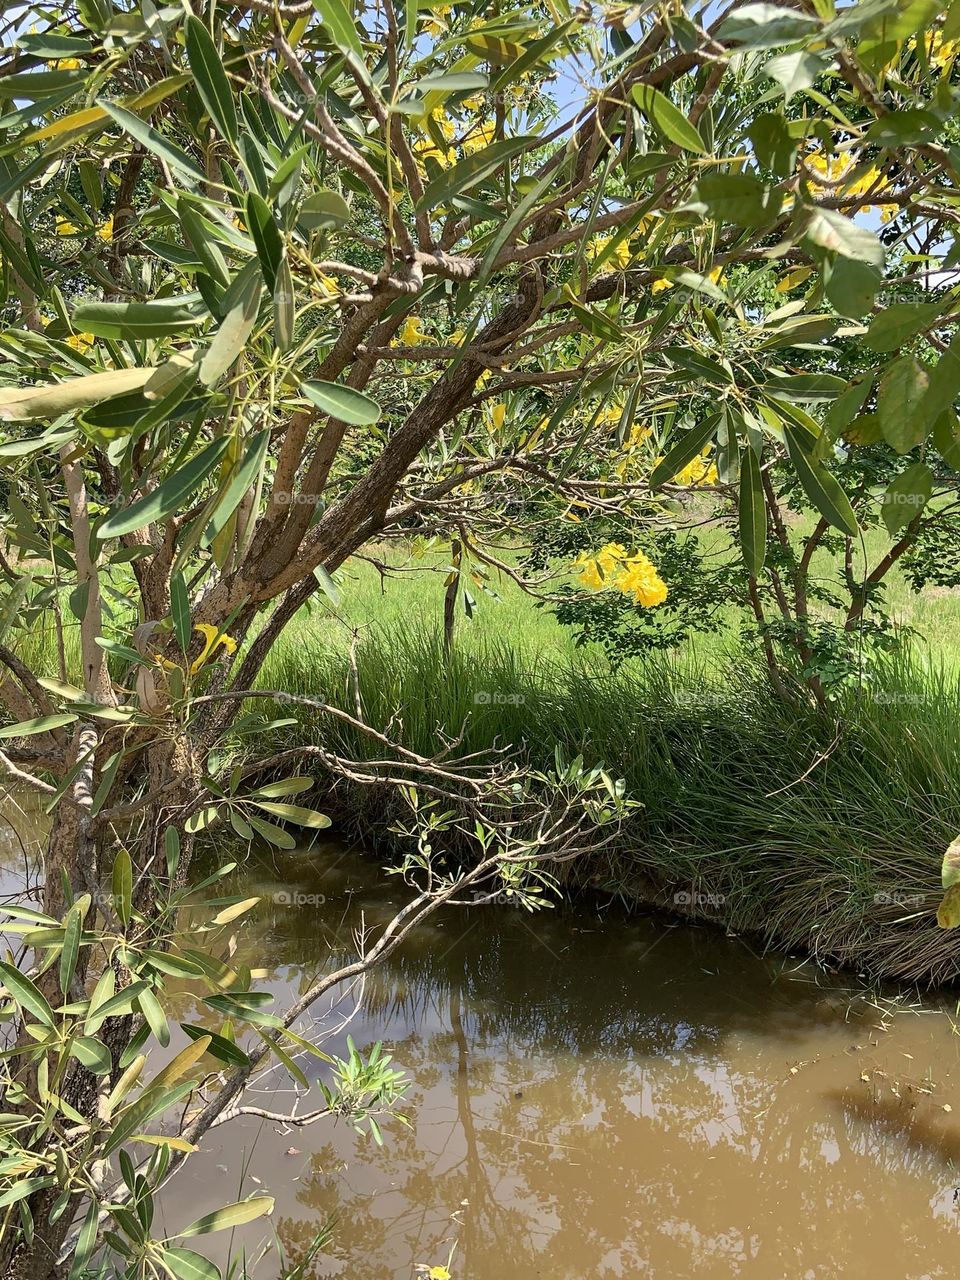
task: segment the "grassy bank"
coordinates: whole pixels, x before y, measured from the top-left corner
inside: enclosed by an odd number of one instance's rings
[[[463,736],[463,751],[512,745],[534,766],[549,766],[555,743],[622,776],[643,807],[625,826],[615,846],[576,868],[577,877],[609,893],[705,918],[787,950],[800,950],[879,976],[927,982],[946,981],[958,973],[956,937],[935,927],[941,853],[960,828],[960,684],[910,656],[889,665],[868,689],[846,697],[829,719],[800,704],[785,706],[773,699],[760,671],[731,656],[700,667],[690,658],[629,664],[617,672],[562,652],[538,657],[513,645],[476,637],[461,644],[447,665],[432,631],[395,627],[368,635],[356,651],[365,714],[373,724],[393,723],[395,736],[424,755],[436,750],[438,732]],[[263,686],[326,696],[350,710],[349,670],[343,651],[314,627],[274,650],[263,676]],[[384,793],[340,788],[333,798],[342,822],[362,839],[389,847]],[[357,733],[301,715],[300,740],[334,739],[345,752],[368,758],[372,750]]]
[[[735,648],[735,629],[689,644],[668,659],[631,660],[615,671],[597,648],[576,649],[571,635],[506,577],[494,577],[473,621],[459,620],[453,660],[445,664],[438,638],[443,598],[442,551],[420,558],[393,551],[386,581],[369,563],[352,562],[341,576],[340,619],[360,631],[357,657],[365,716],[425,756],[436,752],[439,733],[463,737],[463,751],[510,747],[536,767],[550,766],[555,745],[626,778],[630,795],[642,804],[613,848],[574,869],[578,878],[614,895],[709,919],[778,947],[801,950],[877,975],[929,982],[957,976],[957,939],[935,927],[941,853],[960,829],[960,632],[948,626],[960,600],[952,596],[916,597],[894,577],[889,603],[922,634],[859,691],[849,690],[825,718],[803,703],[784,705],[772,697],[762,671]],[[300,615],[268,656],[260,686],[326,698],[352,710],[346,630],[324,603]],[[339,787],[332,799],[344,828],[389,854],[391,793]],[[324,741],[362,759],[371,749],[359,735],[301,713],[299,728],[284,743]],[[48,625],[21,637],[17,649],[34,671],[56,675],[54,632]],[[77,670],[75,627],[65,635],[69,670]]]

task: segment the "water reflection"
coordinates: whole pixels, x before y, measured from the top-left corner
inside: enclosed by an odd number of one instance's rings
[[[172,1188],[165,1214],[174,1223],[254,1182],[238,1174],[245,1152],[254,1174],[279,1197],[275,1226],[287,1257],[297,1260],[321,1223],[336,1216],[335,1240],[314,1266],[314,1276],[407,1278],[418,1263],[440,1264],[456,1241],[452,1272],[462,1280],[501,1280],[505,1274],[563,1280],[569,1277],[893,1277],[914,1280],[954,1274],[959,1221],[953,1204],[960,1125],[948,1108],[956,1095],[958,1042],[949,1019],[931,1006],[890,1016],[847,981],[830,980],[811,966],[756,955],[738,939],[609,912],[523,916],[502,909],[446,910],[369,981],[351,1031],[360,1045],[381,1037],[413,1078],[410,1130],[389,1124],[383,1150],[341,1125],[282,1134],[246,1119],[224,1127]],[[242,889],[266,898],[246,944],[248,963],[270,964],[278,994],[299,990],[349,949],[353,929],[387,919],[403,894],[356,855],[331,847],[263,862],[243,874]]]

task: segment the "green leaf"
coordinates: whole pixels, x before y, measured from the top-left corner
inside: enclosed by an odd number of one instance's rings
[[[177,336],[202,323],[208,318],[207,312],[197,300],[180,298],[147,302],[115,303],[84,303],[75,308],[72,318],[73,327],[79,331],[87,331],[98,337],[136,341],[146,338]],[[143,371],[122,371],[146,373],[144,382],[155,370]]]
[[[267,1196],[256,1196],[248,1200],[232,1203],[199,1218],[182,1231],[177,1233],[179,1238],[186,1238],[238,1227],[274,1212],[274,1198]]]
[[[200,1026],[180,1023],[182,1029],[192,1040],[198,1040],[204,1037],[209,1037],[210,1041],[207,1051],[218,1060],[232,1066],[244,1067],[249,1065],[249,1058],[239,1047],[225,1037]]]
[[[250,824],[268,843],[276,847],[289,850],[296,848],[297,840],[285,830],[250,813],[247,817]]]
[[[229,283],[230,277],[226,263],[215,241],[215,236],[218,229],[214,221],[204,218],[199,205],[192,199],[182,194],[177,201],[177,210],[184,236],[186,240],[212,279],[218,284],[225,287]]]
[[[321,21],[336,46],[341,52],[353,55],[362,67],[362,47],[359,34],[349,10],[342,0],[313,0],[314,6],[320,16]]]
[[[78,718],[75,714],[68,713],[60,713],[0,727],[0,740],[13,739],[30,736],[42,733],[74,723]]]
[[[930,426],[922,411],[922,404],[928,388],[928,377],[924,368],[914,356],[905,353],[888,366],[881,379],[878,395],[876,412],[884,438],[898,453],[905,454],[922,442]]]
[[[825,280],[825,294],[839,314],[853,319],[857,319],[873,310],[876,294],[882,282],[882,275],[879,268],[871,264],[846,257],[837,257],[832,262],[824,264],[822,270]]]
[[[185,26],[185,41],[187,57],[199,94],[212,120],[221,134],[235,146],[238,139],[238,121],[235,103],[228,78],[224,70],[221,56],[209,32],[200,19],[192,15],[187,18]]]
[[[696,426],[688,430],[684,435],[666,454],[650,475],[650,488],[655,488],[669,481],[691,461],[700,454],[707,444],[714,438],[719,421],[719,414],[713,414]]]
[[[918,462],[909,467],[891,482],[883,494],[881,512],[887,530],[892,535],[909,525],[922,510],[931,497],[933,484],[933,474],[926,464]]]
[[[941,310],[939,303],[901,302],[892,304],[874,316],[863,340],[866,346],[875,352],[886,353],[896,351],[907,341],[931,326],[937,318]]]
[[[151,1029],[152,1033],[162,1047],[166,1047],[169,1043],[170,1037],[169,1026],[162,1007],[150,987],[146,986],[138,995],[136,1003]]]
[[[854,512],[847,496],[834,476],[808,452],[809,435],[791,423],[785,422],[783,428],[789,454],[802,486],[813,505],[828,522],[850,536],[856,536],[859,530]]]
[[[189,1249],[164,1246],[161,1252],[161,1256],[166,1266],[178,1280],[221,1280],[221,1273],[215,1265],[201,1255]]]
[[[301,383],[301,391],[313,404],[335,419],[353,425],[362,426],[374,424],[378,421],[381,413],[380,405],[364,393],[342,385],[320,380],[314,380]]]
[[[330,826],[332,819],[316,811],[298,806],[274,802],[256,801],[257,807],[273,815],[305,827],[316,829],[323,829]]]
[[[111,1055],[107,1047],[99,1040],[91,1036],[79,1036],[72,1041],[70,1047],[70,1054],[95,1075],[109,1075],[112,1069],[112,1062]]]
[[[56,1179],[51,1176],[45,1176],[25,1179],[17,1182],[7,1190],[0,1194],[0,1209],[8,1206],[31,1196],[38,1191],[54,1185]]]
[[[934,422],[947,410],[953,408],[955,400],[960,392],[960,331],[952,340],[947,350],[941,354],[938,362],[930,372],[928,386],[921,409],[921,413],[927,421]]]
[[[739,500],[739,526],[742,552],[748,575],[756,580],[764,568],[766,545],[766,510],[761,480],[760,463],[752,447],[747,447],[742,458]]]
[[[226,449],[230,437],[222,436],[206,446],[203,450],[166,479],[152,492],[137,500],[129,507],[108,518],[100,527],[98,534],[101,539],[117,537],[162,520],[179,509],[213,471]]]
[[[272,799],[294,794],[298,794],[311,789],[314,785],[314,779],[306,776],[293,776],[271,783],[251,793],[250,798],[263,799]]]
[[[164,161],[192,186],[205,181],[204,173],[188,155],[132,112],[121,106],[103,99],[98,99],[97,104],[130,136],[153,154]]]
[[[99,1003],[91,1002],[91,1007],[84,1025],[84,1034],[93,1035],[98,1031],[105,1020],[110,1017],[124,1016],[132,1011],[134,1002],[150,985],[144,981],[139,980]],[[112,969],[109,976],[113,977]]]
[[[256,191],[249,191],[245,203],[245,214],[247,226],[256,246],[264,281],[271,295],[274,290],[279,269],[285,253],[284,243],[270,207]]]
[[[632,93],[634,100],[641,111],[663,136],[683,149],[701,155],[708,155],[708,149],[699,131],[671,101],[660,91],[646,84],[633,85]]]
[[[779,84],[784,95],[785,103],[789,102],[795,94],[811,87],[817,78],[827,70],[830,65],[830,60],[810,51],[804,50],[779,55],[768,60],[762,69],[765,75]]]
[[[212,387],[233,364],[243,350],[257,320],[263,287],[261,276],[262,265],[251,262],[237,277],[232,288],[232,303],[199,366],[199,375],[205,385]]]
[[[761,49],[777,47],[807,36],[818,24],[816,18],[792,9],[769,3],[751,3],[739,7],[723,20],[716,34],[717,39],[725,43],[735,43],[744,48]]]
[[[178,570],[173,573],[170,581],[171,615],[175,634],[182,653],[187,654],[192,638],[192,627],[190,603],[187,586],[182,572]]]
[[[55,1024],[53,1010],[42,993],[29,978],[22,974],[14,967],[4,962],[0,962],[0,979],[16,1003],[24,1010],[32,1015],[37,1021],[50,1028],[54,1028]]]
[[[112,870],[112,890],[116,914],[125,926],[129,923],[132,909],[133,876],[132,861],[129,852],[121,847],[116,856]]]
[[[270,439],[270,428],[265,428],[252,437],[242,460],[232,472],[226,486],[221,489],[216,506],[211,515],[200,541],[201,546],[208,547],[227,524],[230,518],[261,473]]]
[[[885,259],[883,246],[875,234],[866,228],[857,224],[837,211],[821,208],[809,210],[804,230],[804,238],[817,248],[879,268],[883,266]]]
[[[339,228],[345,225],[350,219],[350,208],[342,196],[336,191],[324,189],[313,193],[304,200],[299,213],[299,220],[307,230],[315,230],[322,227]]]
[[[74,1257],[67,1280],[83,1280],[97,1242],[100,1205],[96,1197],[92,1196],[91,1201],[76,1242]]]
[[[703,174],[698,183],[699,197],[712,213],[720,219],[748,228],[759,228],[775,220],[779,213],[783,197],[778,188],[770,188],[757,177],[749,173],[721,173],[713,172]]]
[[[64,922],[64,938],[60,957],[59,972],[60,987],[65,999],[70,1000],[70,991],[79,952],[83,923],[82,913],[77,906],[72,906],[66,915]]]

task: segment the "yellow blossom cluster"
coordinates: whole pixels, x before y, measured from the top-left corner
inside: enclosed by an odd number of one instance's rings
[[[419,126],[423,136],[414,144],[414,153],[419,160],[433,159],[442,167],[448,167],[456,163],[458,149],[465,157],[486,149],[494,140],[494,123],[477,121],[470,125],[463,137],[457,138],[458,124],[443,112],[435,111],[428,117],[435,129],[430,130],[426,121]],[[437,132],[443,140],[443,145],[438,144],[436,138]]]
[[[849,155],[826,155],[822,150],[813,150],[804,155],[804,163],[808,171],[821,175],[829,183],[831,192],[853,197],[869,194],[875,196],[890,188],[889,184],[877,167],[873,166],[849,181],[844,180],[858,168],[855,158]],[[899,213],[899,204],[876,202],[866,207],[878,209],[883,222],[891,221]]]
[[[673,482],[681,486],[692,487],[709,486],[717,483],[718,477],[717,467],[710,459],[710,448],[708,447],[675,475]]]
[[[668,587],[658,574],[655,566],[643,552],[638,551],[631,555],[621,543],[608,543],[594,554],[582,552],[574,563],[579,584],[592,590],[600,590],[610,587],[634,598],[635,603],[646,608],[655,607],[663,603],[668,596]]]

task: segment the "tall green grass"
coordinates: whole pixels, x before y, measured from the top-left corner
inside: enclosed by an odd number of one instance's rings
[[[473,638],[445,661],[436,629],[394,627],[369,633],[355,653],[365,716],[412,749],[430,755],[442,737],[462,737],[462,752],[508,747],[536,768],[550,766],[555,744],[625,778],[630,795],[642,803],[613,846],[575,866],[575,883],[717,921],[782,948],[800,950],[881,976],[936,983],[957,974],[956,941],[936,927],[940,858],[960,827],[960,688],[957,678],[905,654],[876,672],[870,684],[845,696],[827,716],[800,700],[785,704],[774,698],[760,668],[732,654],[699,665],[694,656],[628,664],[616,672],[584,656],[520,653],[513,645]],[[315,629],[275,648],[263,673],[262,686],[323,697],[352,710],[352,677],[343,650]],[[330,796],[342,822],[367,843],[390,848],[388,829],[397,803],[385,790],[340,787]],[[360,760],[380,751],[357,732],[327,717],[301,713],[292,741],[322,741]]]

